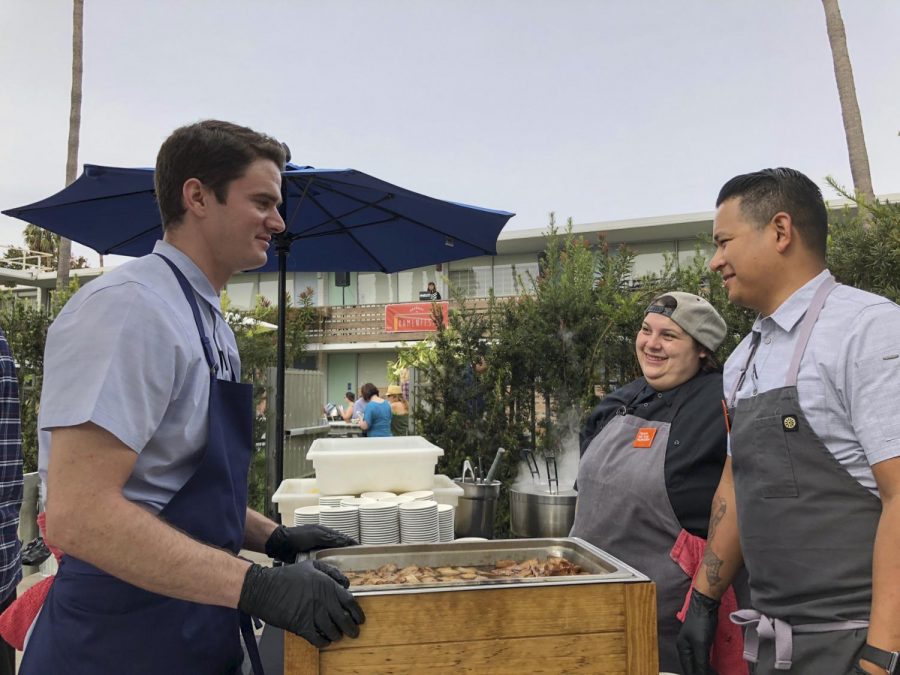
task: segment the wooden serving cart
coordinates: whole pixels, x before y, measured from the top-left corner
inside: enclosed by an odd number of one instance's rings
[[[551,583],[514,583],[485,587],[361,592],[355,593],[367,617],[357,639],[344,638],[321,651],[293,634],[285,633],[285,675],[464,673],[601,673],[611,675],[658,675],[655,584],[604,553],[605,573],[601,570],[570,585],[556,577]],[[442,546],[444,555],[449,548],[475,547],[481,563],[494,546],[497,560],[516,556],[505,544],[536,544],[530,548],[546,548],[551,541],[568,558],[570,551],[584,552],[587,546],[596,561],[598,550],[576,539],[549,539]],[[350,553],[321,559],[347,569],[372,569]],[[420,547],[392,547],[396,549],[420,549],[402,557],[399,564],[423,555]]]

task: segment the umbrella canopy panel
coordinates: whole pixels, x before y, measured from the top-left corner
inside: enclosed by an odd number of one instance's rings
[[[147,168],[118,168],[86,164],[80,177],[61,191],[45,199],[29,205],[2,211],[6,215],[15,217],[36,225],[89,247],[103,254],[138,256],[152,252],[154,243],[162,237],[161,220],[156,200],[153,180],[154,170]]]
[[[285,235],[291,245],[286,266],[289,271],[371,271],[392,272],[464,258],[496,254],[496,238],[513,214],[435,199],[401,188],[353,169],[317,169],[289,164],[283,175],[284,215],[287,227]],[[149,254],[162,232],[153,183],[153,168],[123,168],[86,165],[81,176],[61,192],[36,203],[2,212],[62,235],[104,254],[136,256]],[[256,271],[278,270],[276,246],[271,248],[267,263]]]
[[[352,169],[330,170],[303,168],[284,172],[285,202],[285,217],[288,235],[295,244],[289,253],[288,268],[321,271],[398,271],[440,262],[496,253],[496,239],[512,213],[490,210],[436,199],[404,189]],[[272,255],[263,270],[277,268]]]

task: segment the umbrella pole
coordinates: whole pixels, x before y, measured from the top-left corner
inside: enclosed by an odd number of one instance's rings
[[[284,478],[285,404],[285,376],[286,358],[285,354],[286,334],[286,262],[291,243],[289,237],[282,235],[275,235],[276,249],[278,257],[278,324],[276,368],[276,386],[275,463],[275,483],[272,487],[273,492]],[[269,504],[274,515],[275,507],[269,495]]]

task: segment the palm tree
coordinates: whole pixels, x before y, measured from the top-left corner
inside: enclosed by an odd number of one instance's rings
[[[83,55],[83,10],[84,0],[73,0],[73,42],[72,81],[70,101],[70,113],[66,171],[66,185],[71,184],[76,178],[80,132],[82,91]],[[57,290],[68,288],[71,251],[71,240],[61,236],[59,243],[58,252],[58,259]]]
[[[59,241],[60,237],[38,226],[31,224],[27,224],[23,233],[26,249],[30,251],[48,254],[54,256],[52,261],[46,260],[50,267],[56,267],[58,263],[58,255]]]
[[[841,15],[838,0],[822,0],[824,9],[828,36],[833,59],[835,75],[839,96],[848,150],[852,178],[856,192],[870,200],[874,199],[870,170],[852,69],[847,45],[844,25]]]

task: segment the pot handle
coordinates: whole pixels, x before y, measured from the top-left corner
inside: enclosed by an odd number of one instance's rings
[[[532,477],[535,481],[540,479],[540,473],[536,459],[532,450],[528,448],[522,448],[521,452],[525,459]]]

